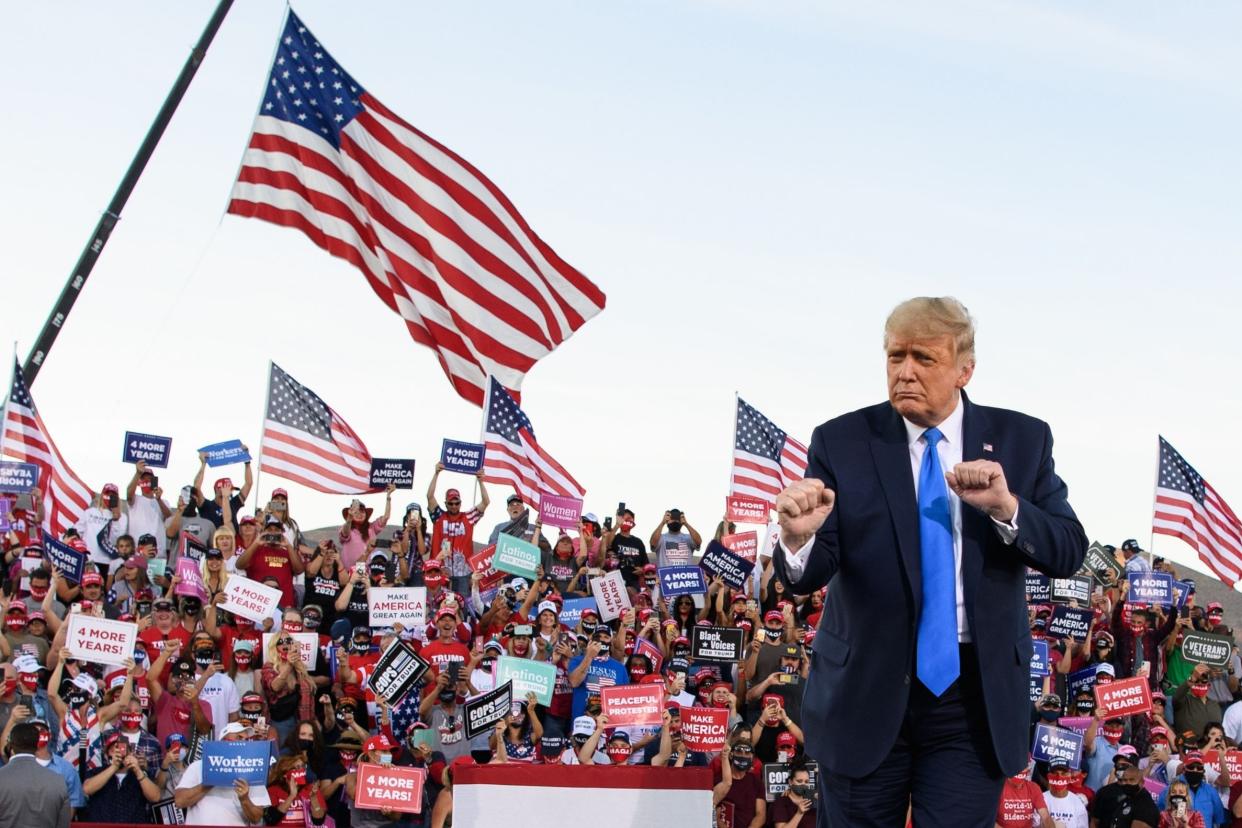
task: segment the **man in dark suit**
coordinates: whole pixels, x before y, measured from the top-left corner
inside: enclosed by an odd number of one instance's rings
[[[1056,577],[1071,576],[1081,565],[1088,542],[1053,466],[1051,433],[1046,423],[1016,412],[976,405],[963,392],[975,367],[973,323],[965,308],[952,298],[915,298],[896,307],[885,325],[889,401],[833,419],[816,428],[810,445],[807,478],[782,491],[776,502],[782,537],[773,555],[776,572],[797,595],[829,586],[804,695],[802,721],[807,753],[822,765],[820,826],[903,826],[911,805],[915,826],[992,827],[1004,779],[1028,765],[1029,665],[1032,655],[1024,588],[1027,566]]]
[[[12,728],[9,739],[9,761],[0,771],[0,828],[69,828],[71,812],[65,780],[56,772],[42,766],[35,757],[39,731],[33,723],[21,723]]]

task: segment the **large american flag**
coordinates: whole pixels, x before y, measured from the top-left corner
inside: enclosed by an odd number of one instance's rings
[[[731,494],[752,496],[772,504],[780,492],[789,485],[805,476],[807,465],[807,447],[791,438],[755,408],[737,397],[737,405],[731,485]]]
[[[58,538],[79,520],[91,503],[92,491],[69,467],[61,455],[36,409],[19,364],[15,361],[11,390],[4,409],[3,432],[0,442],[3,454],[22,461],[35,464],[38,468],[38,487],[44,510],[44,528]]]
[[[436,351],[442,367],[459,395],[481,406],[489,374],[497,377],[506,388],[519,389],[525,373],[604,307],[606,297],[596,285],[561,259],[532,230],[503,193],[472,165],[388,110],[340,67],[290,10],[278,46],[266,91],[227,211],[299,229],[324,250],[355,265],[386,305],[404,319],[412,339]]]
[[[365,445],[345,421],[318,396],[273,363],[270,370],[268,402],[260,451],[260,470],[301,484],[318,491],[337,494],[353,494],[377,491],[369,485],[371,456]]]
[[[1200,559],[1220,580],[1232,586],[1242,578],[1242,522],[1214,489],[1171,445],[1165,438],[1159,437],[1159,470],[1155,493],[1153,532],[1178,537],[1196,549]]]
[[[538,510],[542,493],[580,498],[585,497],[585,491],[560,464],[538,444],[530,420],[508,392],[493,377],[490,381],[484,412],[482,440],[485,446],[483,470],[485,481],[511,484],[524,500]]]

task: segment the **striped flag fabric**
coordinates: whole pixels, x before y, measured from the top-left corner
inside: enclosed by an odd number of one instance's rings
[[[44,529],[57,538],[76,523],[90,506],[93,494],[91,490],[63,459],[35,406],[19,363],[15,360],[11,390],[4,408],[3,431],[0,441],[0,453],[18,460],[38,466],[38,487],[44,510]]]
[[[1222,581],[1232,587],[1242,578],[1242,522],[1212,486],[1161,436],[1159,440],[1159,469],[1155,492],[1153,532],[1179,538],[1195,548],[1201,561]]]
[[[504,194],[470,163],[391,112],[341,68],[290,10],[227,212],[299,229],[322,249],[357,266],[380,299],[403,319],[413,340],[436,351],[441,367],[460,396],[477,405],[483,404],[488,376],[495,375],[507,389],[519,389],[525,373],[604,307],[604,292],[542,242]]]
[[[369,485],[371,455],[363,442],[344,420],[314,392],[299,383],[273,362],[270,367],[268,399],[260,450],[259,471],[299,483],[317,491],[334,494],[357,494],[379,491]]]
[[[509,485],[538,511],[542,493],[579,498],[585,497],[585,491],[561,465],[538,444],[530,421],[509,392],[491,377],[484,409],[482,441],[485,446],[483,469],[485,481]]]
[[[789,485],[805,476],[807,465],[807,447],[793,439],[755,408],[744,401],[738,396],[737,402],[730,494],[753,496],[773,505],[778,494]]]

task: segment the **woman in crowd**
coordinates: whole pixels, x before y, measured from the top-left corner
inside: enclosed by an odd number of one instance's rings
[[[298,721],[313,718],[314,683],[301,656],[299,646],[290,634],[281,632],[272,637],[266,652],[266,656],[261,673],[261,686],[267,700],[272,725],[280,741],[287,739]]]
[[[502,742],[507,761],[523,763],[533,763],[536,757],[536,747],[543,735],[543,727],[537,711],[538,704],[536,695],[532,692],[527,694],[524,704],[516,704],[513,711],[505,718],[504,732],[498,731],[498,737]]]
[[[323,825],[327,814],[327,806],[324,798],[321,794],[319,781],[308,782],[308,770],[305,754],[293,753],[281,757],[271,768],[268,775],[268,796],[271,803],[264,811],[264,824],[269,825],[279,825],[288,828],[304,828],[309,825]]]
[[[296,728],[289,733],[282,746],[282,754],[287,755],[302,754],[307,764],[315,778],[323,778],[327,755],[321,728],[318,722],[312,719],[298,721]]]
[[[783,795],[772,804],[770,819],[773,828],[815,828],[817,815],[817,792],[806,766],[806,760],[800,757],[791,762],[789,769],[788,787]]]
[[[1202,813],[1194,809],[1188,786],[1184,781],[1175,781],[1169,785],[1166,795],[1166,808],[1161,812],[1159,828],[1205,828],[1205,821]]]
[[[227,524],[216,529],[213,533],[210,547],[220,550],[225,572],[230,573],[235,571],[236,560],[238,545],[238,535],[231,526]],[[252,518],[243,518],[240,528],[244,539],[248,526],[252,535],[256,527]]]
[[[374,542],[379,536],[390,516],[393,485],[388,485],[385,511],[378,521],[372,522],[371,517],[374,510],[356,499],[342,510],[343,524],[339,532],[338,540],[341,546],[341,560],[347,568],[352,567],[360,560],[364,560]]]
[[[200,570],[203,584],[208,594],[209,603],[214,601],[224,590],[229,578],[229,573],[225,565],[225,559],[223,550],[213,547],[208,549],[200,563]]]

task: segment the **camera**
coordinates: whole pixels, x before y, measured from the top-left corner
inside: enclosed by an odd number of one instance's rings
[[[670,520],[674,522],[680,522],[682,518],[682,513],[680,509],[674,508],[669,510]]]
[[[282,536],[278,533],[265,533],[263,536],[263,542],[267,544],[277,544],[280,540]]]

